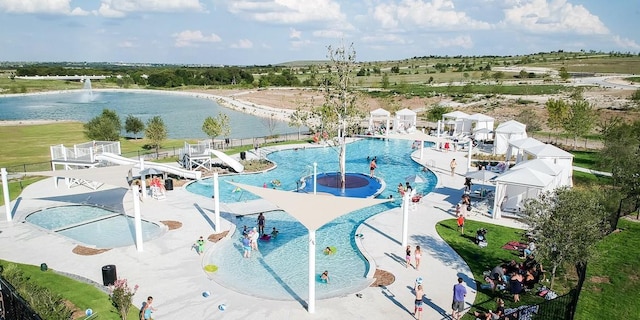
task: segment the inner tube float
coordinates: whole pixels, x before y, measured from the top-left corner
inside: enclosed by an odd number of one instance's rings
[[[280,180],[276,179],[275,179],[271,181],[271,184],[276,187],[280,187],[281,185],[281,184]]]
[[[265,234],[263,234],[259,239],[262,241],[270,241],[271,239],[271,235]]]
[[[332,255],[336,253],[337,252],[337,248],[335,246],[331,246],[329,247],[331,251],[329,252],[328,253],[325,248],[324,253],[326,255]]]

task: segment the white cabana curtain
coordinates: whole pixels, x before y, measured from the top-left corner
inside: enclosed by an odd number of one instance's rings
[[[508,141],[527,138],[526,125],[523,124],[514,120],[511,120],[501,124],[497,127],[495,131],[494,150],[494,154],[498,155],[507,153],[508,146]],[[511,158],[511,154],[507,154],[507,159]]]
[[[370,112],[369,121],[369,126],[368,128],[369,132],[373,132],[378,129],[375,123],[380,122],[381,127],[383,124],[386,132],[389,128],[391,117],[390,112],[381,108],[376,109]]]
[[[417,113],[407,108],[397,111],[396,114],[396,125],[393,127],[399,130],[410,130],[411,128],[415,129],[417,121]]]

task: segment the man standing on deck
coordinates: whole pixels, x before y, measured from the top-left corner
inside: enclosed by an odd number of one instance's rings
[[[461,283],[463,283],[463,279],[459,277],[458,282],[453,288],[452,319],[455,320],[460,320],[461,314],[464,309],[464,299],[467,293],[465,286]]]

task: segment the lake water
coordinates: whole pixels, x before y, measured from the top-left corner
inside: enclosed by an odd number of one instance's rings
[[[85,122],[101,114],[104,108],[113,110],[119,115],[123,125],[126,118],[129,114],[139,118],[144,122],[156,115],[161,116],[167,128],[169,138],[177,139],[198,138],[207,138],[202,129],[203,120],[209,116],[215,117],[221,112],[229,116],[231,129],[230,138],[245,138],[271,135],[266,119],[222,107],[212,100],[184,95],[179,95],[159,92],[94,91],[90,97],[83,91],[49,94],[18,96],[0,96],[0,120],[74,120]],[[280,134],[297,132],[297,128],[291,127],[285,122],[277,121],[273,134]]]

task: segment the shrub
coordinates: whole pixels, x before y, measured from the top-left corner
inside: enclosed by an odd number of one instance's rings
[[[110,286],[109,288],[111,292],[111,301],[118,311],[120,313],[121,319],[125,320],[127,319],[127,315],[132,304],[132,300],[139,286],[135,285],[133,289],[129,287],[126,279],[119,279],[114,282],[114,285]]]

